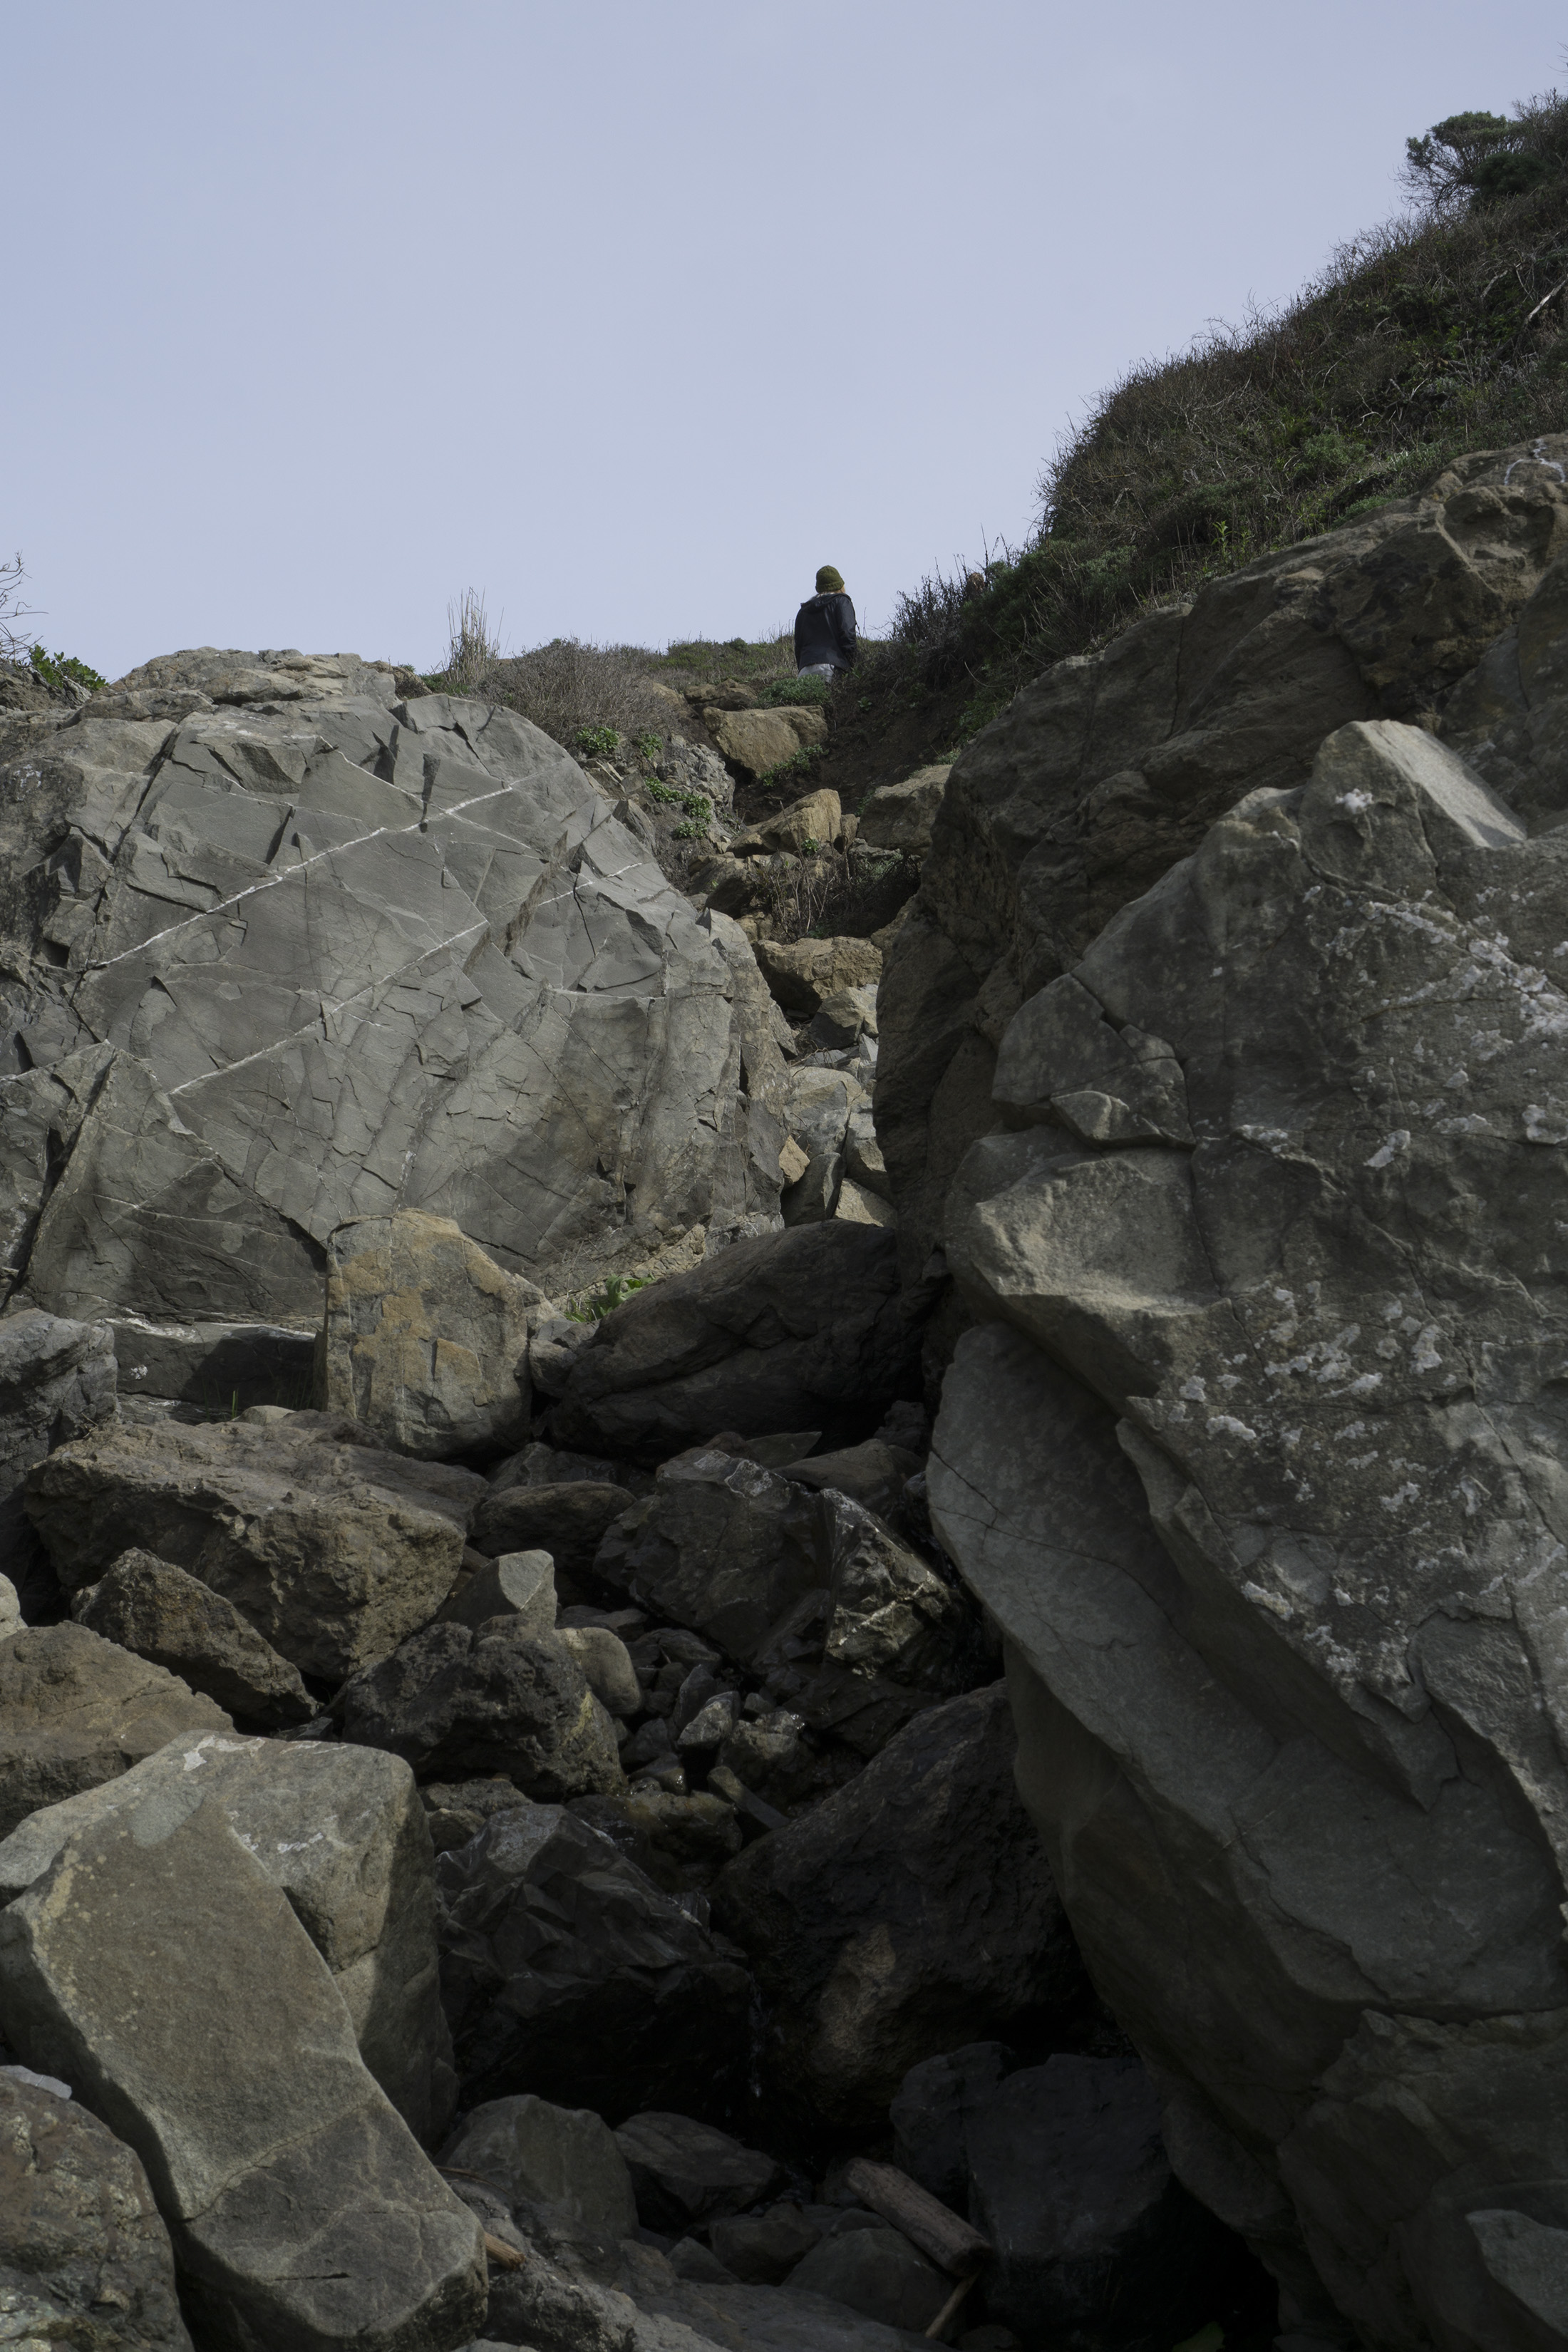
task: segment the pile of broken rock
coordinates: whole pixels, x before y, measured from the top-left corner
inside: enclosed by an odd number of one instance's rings
[[[1139,2309],[1213,2254],[1203,2219],[1172,2179],[1147,2080],[1089,1994],[1041,1847],[1012,1787],[1013,1735],[994,1636],[930,1537],[918,1361],[922,1301],[899,1289],[892,1233],[831,1215],[739,1242],[589,1321],[559,1316],[447,1220],[404,1209],[331,1236],[311,1406],[252,1405],[227,1419],[116,1391],[115,1328],[24,1307],[0,1322],[0,1435],[30,1619],[0,1584],[0,2288],[34,2338],[118,2347],[656,2347],[883,2351],[987,2320],[994,2344],[1099,2311],[1112,2273]],[[844,2170],[867,2147],[895,2159],[890,2209]],[[1086,2252],[1075,2267],[1058,2259],[1068,2207]]]

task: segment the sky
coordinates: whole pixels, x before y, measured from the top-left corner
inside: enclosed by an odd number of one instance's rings
[[[0,401],[0,554],[21,551],[38,636],[110,676],[184,646],[284,646],[437,665],[453,599],[476,589],[510,651],[559,635],[638,644],[771,634],[833,562],[873,634],[922,574],[1029,530],[1042,467],[1074,421],[1129,365],[1290,294],[1342,241],[1395,210],[1405,138],[1456,110],[1494,110],[1568,79],[1562,9],[1525,0],[1318,0],[1310,13],[1261,0],[11,0],[0,72],[10,247]]]

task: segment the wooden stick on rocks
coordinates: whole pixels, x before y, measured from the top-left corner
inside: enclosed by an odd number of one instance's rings
[[[994,2251],[980,2234],[900,2169],[866,2158],[856,2158],[846,2168],[843,2178],[849,2191],[897,2229],[952,2277],[969,2279]]]

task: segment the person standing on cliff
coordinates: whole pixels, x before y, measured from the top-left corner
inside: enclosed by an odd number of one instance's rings
[[[854,604],[846,592],[843,578],[836,567],[826,565],[816,572],[816,593],[800,606],[795,624],[794,643],[798,676],[820,677],[831,683],[837,676],[853,667],[857,654],[857,624]]]

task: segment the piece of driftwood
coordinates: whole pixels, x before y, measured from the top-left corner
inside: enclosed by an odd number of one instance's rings
[[[965,2298],[976,2281],[973,2273],[969,2277],[960,2280],[949,2298],[924,2333],[928,2339],[941,2339],[950,2323],[953,2320]]]
[[[900,2169],[866,2158],[855,2158],[846,2168],[843,2179],[852,2193],[902,2233],[923,2252],[955,2278],[971,2277],[994,2251],[980,2234]]]
[[[486,2231],[483,2234],[484,2250],[489,2262],[504,2270],[513,2270],[524,2266],[527,2257],[520,2251]]]

